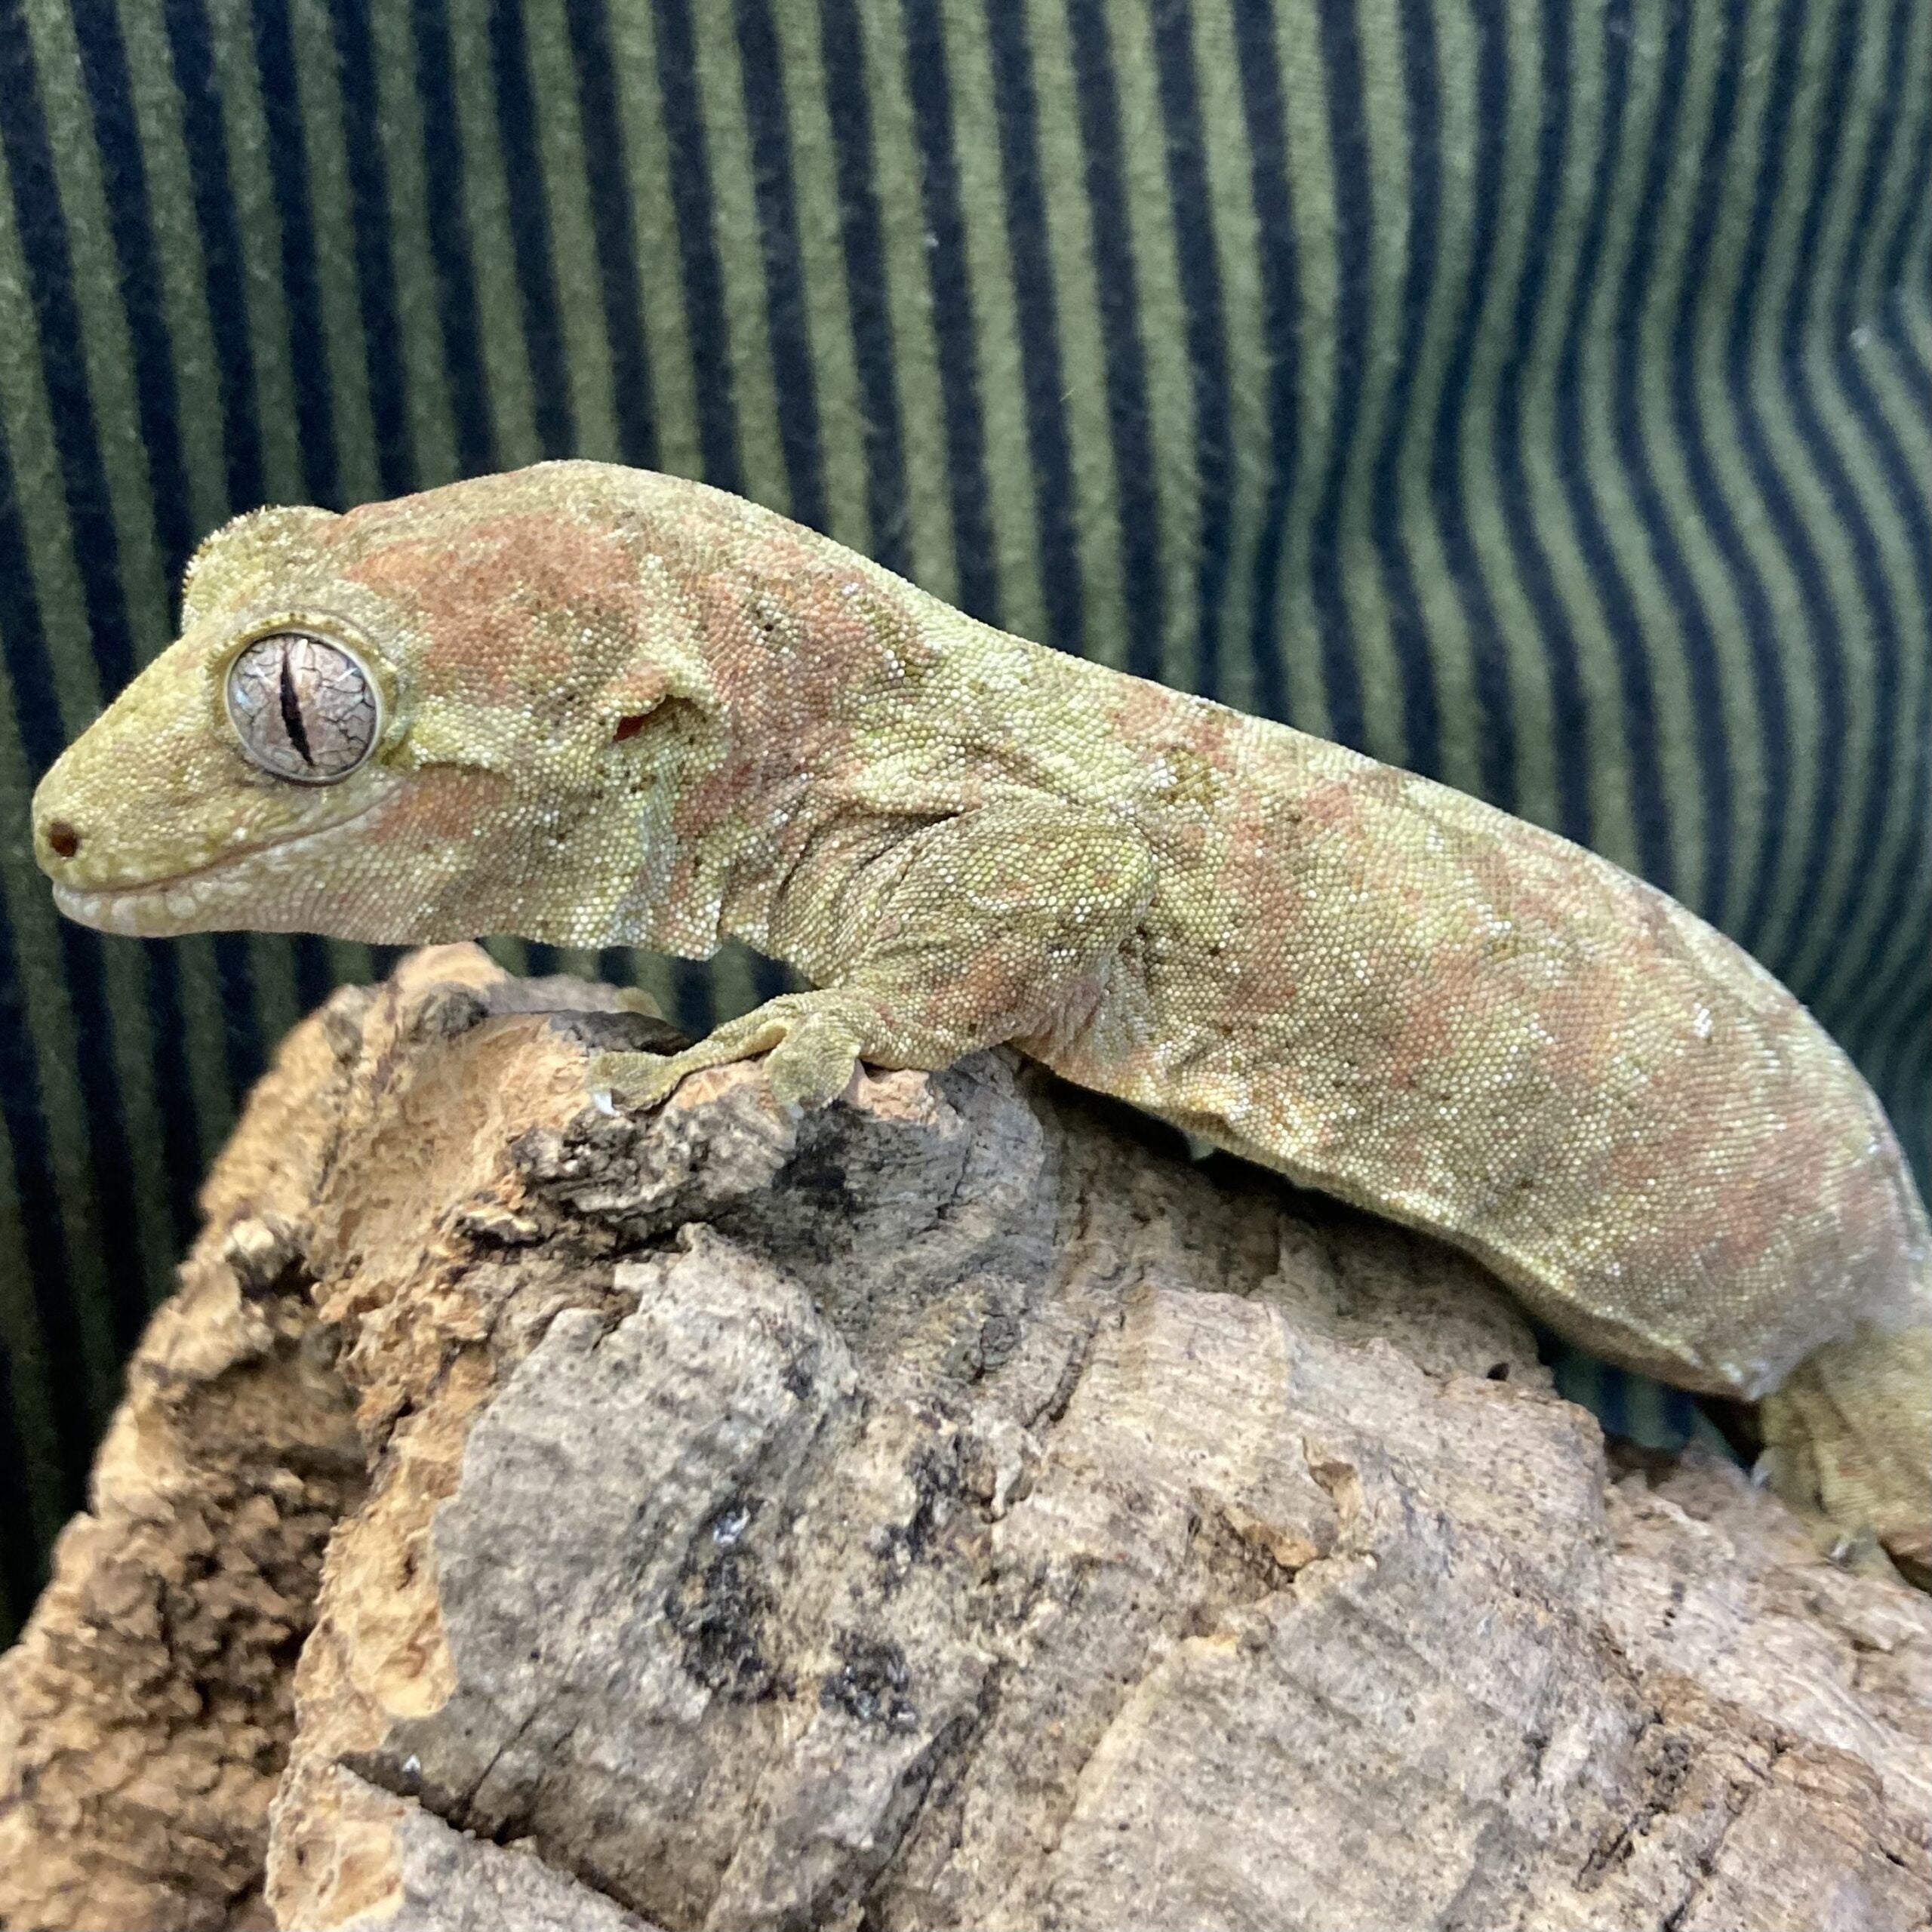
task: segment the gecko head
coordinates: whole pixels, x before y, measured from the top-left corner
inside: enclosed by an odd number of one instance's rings
[[[483,479],[340,515],[306,508],[254,512],[216,533],[189,567],[180,639],[140,673],[45,775],[32,803],[35,854],[68,916],[106,930],[145,936],[246,928],[408,944],[506,931],[567,943],[601,944],[635,936],[640,900],[664,890],[676,864],[677,800],[718,758],[715,695],[675,582],[608,504],[602,466],[564,464]]]

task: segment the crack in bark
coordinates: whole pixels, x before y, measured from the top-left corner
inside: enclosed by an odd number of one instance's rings
[[[1044,1422],[1050,1426],[1063,1419],[1091,1359],[1100,1321],[1097,1315],[1082,1326],[1053,1390],[1044,1402],[1023,1417],[1023,1427],[1030,1432]]]
[[[884,1840],[878,1861],[856,1894],[848,1892],[841,1906],[857,1899],[860,1926],[877,1923],[875,1909],[900,1856],[937,1794],[949,1792],[964,1778],[979,1742],[989,1729],[1011,1665],[1003,1660],[992,1663],[980,1681],[971,1710],[960,1713],[940,1729],[926,1749],[902,1776],[894,1801],[875,1830],[875,1838]],[[910,1802],[900,1804],[909,1790]]]

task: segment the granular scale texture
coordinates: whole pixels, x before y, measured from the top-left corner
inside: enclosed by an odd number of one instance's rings
[[[1845,1057],[1795,999],[1740,950],[1662,894],[1577,846],[1460,794],[1323,741],[1000,634],[788,519],[687,480],[570,462],[351,511],[264,510],[219,533],[191,567],[182,635],[54,768],[35,801],[38,851],[70,916],[143,935],[241,926],[405,943],[507,931],[573,946],[634,943],[703,958],[729,935],[795,964],[815,989],[774,1000],[672,1060],[614,1059],[612,1091],[646,1102],[695,1069],[764,1052],[779,1097],[812,1103],[842,1091],[857,1063],[931,1069],[1000,1041],[1285,1175],[1447,1238],[1481,1258],[1554,1328],[1609,1358],[1693,1389],[1756,1398],[1801,1369],[1766,1420],[1786,1490],[1917,1561],[1932,1555],[1932,1307],[1926,1217],[1881,1109]],[[288,769],[304,706],[278,666],[269,746],[236,730],[221,696],[245,654],[285,635],[317,640],[367,681],[376,735],[352,760],[359,711],[303,659],[339,772]]]

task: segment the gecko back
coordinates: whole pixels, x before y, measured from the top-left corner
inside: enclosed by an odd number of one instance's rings
[[[1705,1392],[1756,1398],[1820,1344],[1864,1321],[1897,1327],[1921,1316],[1928,1244],[1925,1213],[1884,1112],[1848,1059],[1799,1003],[1748,955],[1664,894],[1592,854],[1454,791],[1293,731],[1183,699],[1155,707],[1109,672],[1103,689],[1137,713],[1133,742],[1142,773],[1128,805],[1157,854],[1155,902],[1099,1010],[1030,1045],[1068,1076],[1137,1102],[1297,1180],[1441,1235],[1484,1259],[1555,1327],[1616,1361]],[[1226,774],[1204,797],[1202,770]]]

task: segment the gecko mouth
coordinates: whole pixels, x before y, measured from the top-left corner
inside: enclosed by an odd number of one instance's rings
[[[211,901],[226,896],[236,873],[246,870],[254,888],[283,879],[300,866],[318,844],[359,826],[387,801],[380,797],[357,812],[324,826],[232,851],[180,873],[127,885],[88,889],[54,881],[52,893],[57,910],[76,922],[104,931],[133,937],[165,937],[209,928],[205,915]],[[249,926],[254,921],[241,918],[235,924]]]

